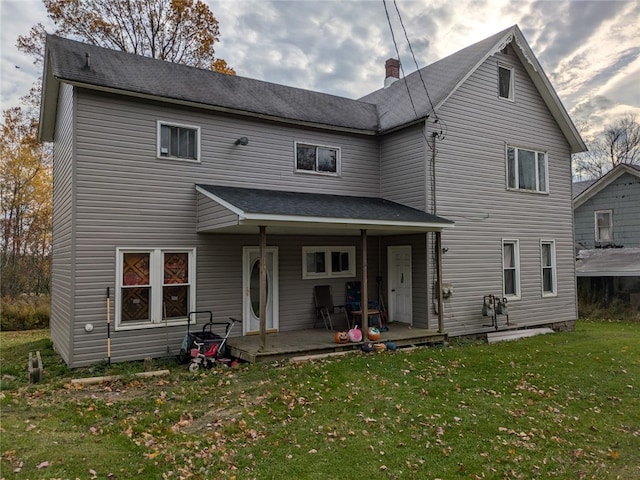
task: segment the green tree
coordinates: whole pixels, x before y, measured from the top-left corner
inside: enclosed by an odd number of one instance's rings
[[[236,73],[224,60],[215,57],[214,45],[219,41],[219,23],[205,2],[198,0],[42,0],[55,27],[54,34],[109,48],[229,74]],[[17,45],[20,50],[34,56],[37,62],[41,62],[44,54],[45,27],[39,23],[30,29],[29,35],[19,37]]]

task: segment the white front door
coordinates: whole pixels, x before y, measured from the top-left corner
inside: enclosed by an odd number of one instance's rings
[[[260,249],[256,247],[243,247],[243,334],[249,334],[258,333],[260,328],[259,312],[260,308]],[[278,247],[267,247],[267,282],[266,331],[277,331],[279,327],[278,312],[279,305],[278,296]]]
[[[396,321],[412,324],[412,276],[411,263],[412,259],[411,246],[388,246],[388,295],[389,303],[388,307],[389,321]]]

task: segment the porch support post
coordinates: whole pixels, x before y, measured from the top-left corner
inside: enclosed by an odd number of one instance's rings
[[[361,263],[362,265],[361,296],[362,326],[363,338],[365,340],[368,329],[368,281],[367,283],[368,275],[368,265],[367,260],[368,256],[367,249],[367,229],[361,229],[362,251],[362,259]]]
[[[442,277],[442,250],[441,231],[435,231],[435,238],[437,281],[436,289],[438,313],[438,333],[444,333],[444,323],[443,300]]]
[[[259,226],[260,232],[260,268],[259,291],[259,327],[260,343],[259,350],[263,352],[266,348],[266,322],[267,282],[267,257],[266,226]]]

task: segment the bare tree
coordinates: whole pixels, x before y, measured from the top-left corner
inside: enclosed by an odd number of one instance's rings
[[[234,70],[223,60],[215,57],[214,45],[219,41],[219,23],[205,2],[198,0],[42,0],[56,28],[55,34],[65,37],[75,38],[88,43],[159,59],[217,71],[222,73],[235,74]],[[38,23],[30,31],[29,35],[19,37],[17,45],[20,50],[34,56],[37,63],[42,61],[44,53],[44,41],[47,32],[42,24]]]
[[[574,155],[573,162],[574,176],[581,179],[599,178],[613,168],[620,164],[629,164],[636,165],[640,164],[640,126],[635,115],[629,114],[606,126],[600,133],[593,137],[585,138],[589,151]]]
[[[627,115],[606,128],[603,133],[604,143],[606,147],[609,160],[612,168],[622,163],[629,164],[640,164],[640,125],[636,120],[635,115]]]

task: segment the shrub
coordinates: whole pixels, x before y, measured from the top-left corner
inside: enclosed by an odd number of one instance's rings
[[[640,322],[640,312],[634,309],[616,297],[615,299],[608,304],[604,304],[604,302],[591,301],[587,301],[583,299],[579,299],[578,307],[579,313],[579,317],[583,319],[603,319],[611,321]]]
[[[30,296],[24,295],[16,298],[2,297],[0,300],[0,330],[4,331],[17,330],[27,330],[48,328],[50,315],[50,297],[47,295],[36,295]]]

